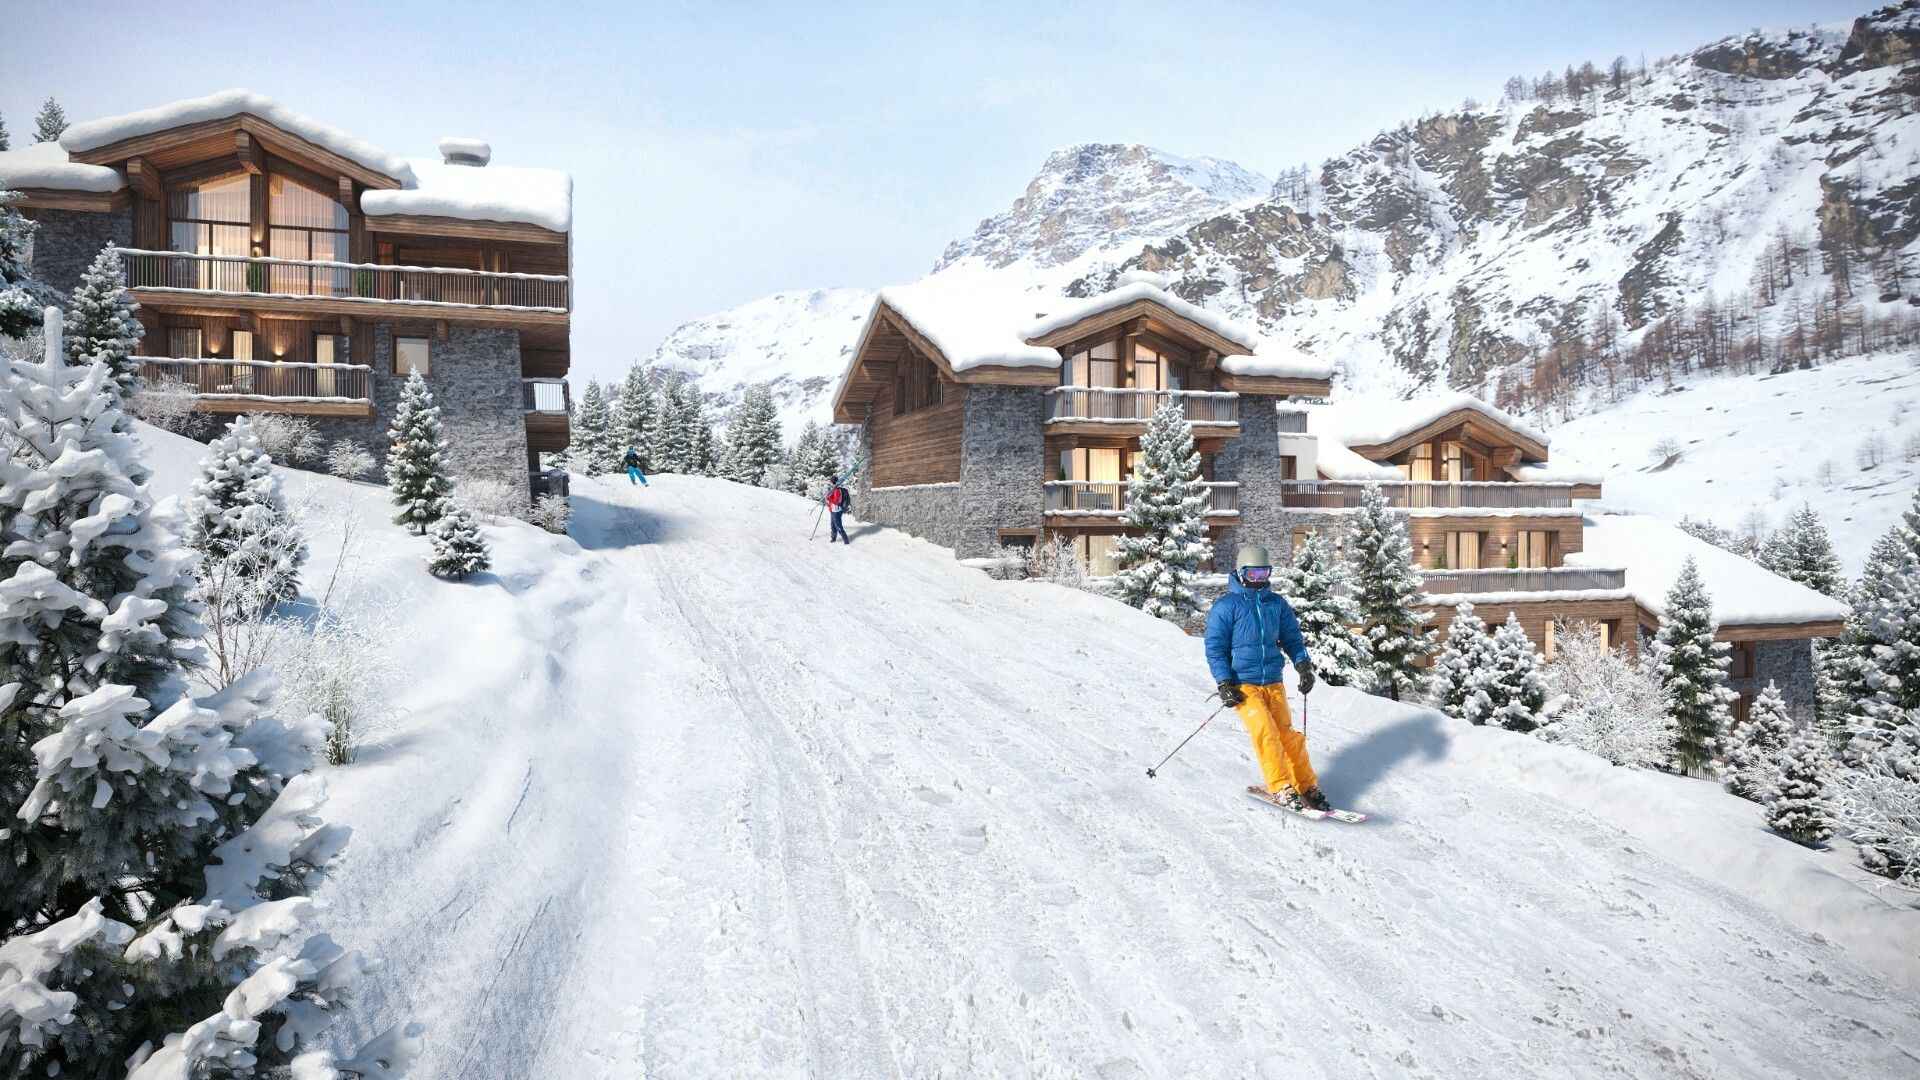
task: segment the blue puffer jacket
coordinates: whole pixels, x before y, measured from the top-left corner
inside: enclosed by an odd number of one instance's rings
[[[1295,664],[1307,662],[1308,656],[1296,616],[1287,600],[1269,588],[1256,590],[1247,588],[1236,578],[1230,578],[1229,592],[1213,604],[1208,617],[1205,635],[1205,650],[1214,681],[1267,685],[1280,683],[1289,658]]]

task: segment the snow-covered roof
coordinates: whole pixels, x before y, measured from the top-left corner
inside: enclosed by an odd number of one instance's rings
[[[199,98],[182,100],[126,114],[73,124],[62,134],[59,145],[71,152],[85,152],[127,139],[199,123],[248,113],[369,169],[405,183],[414,177],[405,160],[339,129],[292,110],[271,99],[243,88],[234,88]]]
[[[1600,471],[1570,460],[1558,459],[1549,463],[1525,463],[1509,467],[1507,471],[1516,481],[1536,483],[1585,484],[1599,485],[1605,481],[1605,475]]]
[[[127,179],[121,171],[112,167],[71,162],[66,151],[60,144],[48,142],[31,145],[17,150],[0,151],[0,189],[43,188],[65,191],[111,192],[126,188]]]
[[[361,208],[367,215],[428,215],[473,220],[526,223],[565,233],[571,231],[572,177],[558,170],[491,164],[483,166],[446,163],[440,160],[416,158],[407,160],[412,181],[399,190],[369,190],[362,193]]]
[[[1640,607],[1657,617],[1664,613],[1667,596],[1688,557],[1693,558],[1703,583],[1712,599],[1714,616],[1722,626],[1841,621],[1848,615],[1847,605],[1776,574],[1749,559],[1696,538],[1653,517],[1641,515],[1598,515],[1585,519],[1583,550],[1565,555],[1566,565],[1593,567],[1625,567],[1627,587]]]
[[[1550,445],[1545,433],[1474,396],[1459,392],[1444,392],[1412,399],[1368,398],[1309,408],[1309,431],[1349,446],[1375,446],[1392,442],[1459,410],[1474,411],[1542,446]]]
[[[1402,481],[1406,478],[1397,467],[1374,462],[1347,448],[1344,444],[1333,438],[1320,438],[1317,447],[1317,469],[1322,478],[1339,481]]]

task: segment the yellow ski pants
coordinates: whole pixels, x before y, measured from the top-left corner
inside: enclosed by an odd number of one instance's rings
[[[1317,787],[1317,779],[1309,760],[1304,736],[1293,729],[1284,684],[1277,682],[1269,685],[1239,684],[1246,699],[1235,709],[1248,730],[1269,793],[1276,793],[1288,786],[1298,793]]]

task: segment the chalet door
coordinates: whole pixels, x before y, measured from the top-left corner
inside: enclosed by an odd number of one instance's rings
[[[1553,533],[1545,530],[1520,530],[1516,537],[1516,563],[1521,568],[1543,568],[1552,566],[1550,550]]]
[[[1477,532],[1447,532],[1446,556],[1448,569],[1468,570],[1481,568],[1481,551],[1484,534]]]
[[[255,370],[253,365],[243,362],[254,360],[254,333],[244,330],[234,330],[229,334],[230,356],[235,361],[230,372],[230,381],[235,393],[251,394],[261,392],[255,385]]]

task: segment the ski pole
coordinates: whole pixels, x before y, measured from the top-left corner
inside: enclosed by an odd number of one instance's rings
[[[817,529],[826,507],[824,500],[821,503],[820,509],[816,514],[816,518],[809,536],[810,541],[817,537]]]
[[[1219,712],[1227,708],[1227,704],[1223,704],[1207,717],[1198,728],[1188,736],[1155,766],[1147,769],[1146,773],[1149,778],[1155,778],[1158,771],[1189,742],[1203,730]]]

